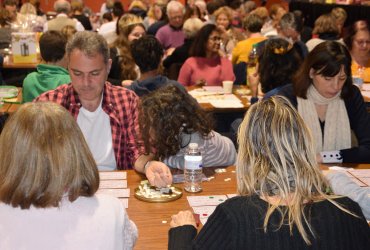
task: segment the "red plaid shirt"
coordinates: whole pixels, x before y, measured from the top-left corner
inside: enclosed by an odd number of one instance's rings
[[[106,81],[103,91],[102,109],[108,114],[110,121],[113,147],[117,164],[117,169],[132,169],[135,162],[140,155],[145,151],[139,130],[138,117],[138,105],[139,99],[134,92],[122,87],[114,86],[107,82]],[[53,90],[46,92],[40,95],[35,101],[51,101],[60,104],[69,111],[76,120],[79,113],[79,110],[82,106],[78,95],[74,90],[71,84],[64,84]]]

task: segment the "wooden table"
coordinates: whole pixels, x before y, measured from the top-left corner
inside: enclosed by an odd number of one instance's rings
[[[214,173],[214,168],[205,168],[204,172],[208,176],[213,175],[215,178],[208,182],[202,182],[203,191],[196,194],[191,194],[184,191],[183,196],[179,199],[175,201],[166,203],[149,203],[141,201],[135,198],[133,194],[133,191],[144,177],[132,170],[127,171],[128,173],[127,177],[130,190],[130,196],[127,211],[130,219],[134,221],[138,228],[139,233],[139,237],[135,247],[136,250],[147,249],[167,249],[168,239],[168,231],[170,227],[171,216],[182,210],[192,209],[189,205],[186,197],[194,195],[215,195],[236,194],[236,183],[235,166],[226,168],[227,173]],[[347,166],[357,168],[370,168],[370,164],[340,164]],[[183,188],[183,183],[174,185]],[[225,181],[226,178],[230,178],[230,181]],[[325,169],[327,166],[323,166]]]
[[[41,61],[40,57],[37,62],[33,63],[15,63],[14,64],[12,55],[8,55],[4,60],[3,64],[3,68],[6,69],[36,69],[37,66]]]
[[[15,112],[20,106],[22,103],[23,98],[22,97],[22,88],[18,88],[18,96],[14,98],[8,99],[3,99],[4,101],[4,103],[2,107],[0,107],[0,114],[4,113],[8,113],[11,114]]]

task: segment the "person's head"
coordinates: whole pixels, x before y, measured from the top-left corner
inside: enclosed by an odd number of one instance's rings
[[[313,34],[318,34],[318,35],[326,33],[330,33],[334,34],[339,35],[340,32],[337,25],[334,17],[330,14],[323,14],[317,18],[314,25]]]
[[[8,27],[11,21],[12,21],[12,17],[10,13],[6,9],[2,8],[0,8],[0,27]]]
[[[333,41],[326,41],[316,46],[307,56],[294,78],[294,91],[297,96],[306,99],[307,97],[307,90],[312,84],[322,96],[327,98],[331,98],[341,91],[341,97],[345,99],[350,97],[352,93],[351,57],[349,52],[345,46],[340,43]]]
[[[54,5],[54,9],[59,15],[59,13],[63,13],[68,15],[70,13],[71,9],[71,4],[66,0],[59,0],[55,1]]]
[[[61,30],[61,33],[65,36],[67,40],[70,40],[77,31],[77,30],[74,26],[70,25],[68,25],[64,26]]]
[[[226,4],[224,0],[215,0],[211,1],[208,1],[206,5],[207,13],[208,11],[209,15],[213,15],[215,11],[221,7],[226,6]]]
[[[247,32],[252,33],[259,33],[261,30],[263,26],[264,22],[262,18],[259,15],[255,14],[249,14],[244,20],[243,25]]]
[[[353,25],[352,24],[348,30],[348,34],[346,36],[344,40],[347,47],[354,56],[358,56],[362,55],[365,56],[370,57],[370,33],[369,24],[364,21],[357,21]]]
[[[259,65],[258,72],[260,79],[262,90],[265,93],[280,86],[290,83],[292,83],[292,79],[294,75],[299,68],[301,61],[299,54],[290,42],[282,38],[271,38],[266,41],[263,47],[262,52],[258,59]]]
[[[268,11],[266,8],[267,7],[259,7],[257,8],[250,13],[251,14],[255,14],[259,16],[263,21],[264,24],[268,19],[269,18]]]
[[[229,29],[233,20],[232,8],[231,10],[227,5],[216,10],[213,14],[215,18],[216,24],[218,26],[223,26],[226,30]]]
[[[303,22],[301,18],[290,12],[285,14],[281,17],[278,27],[279,33],[279,34],[288,39],[292,39],[292,42],[296,42],[300,40],[300,32],[302,31],[303,27]]]
[[[277,22],[278,22],[283,15],[287,12],[281,5],[276,3],[277,4],[272,4],[269,8],[269,15],[271,19]]]
[[[131,43],[134,40],[139,38],[143,35],[145,34],[145,27],[144,27],[142,18],[133,14],[124,14],[119,20],[117,25],[118,25],[117,33],[119,37],[120,40],[124,40],[127,44]]]
[[[183,26],[183,30],[185,34],[185,37],[189,39],[195,37],[195,36],[198,32],[204,25],[204,23],[198,18],[190,18],[185,21]]]
[[[62,199],[66,194],[70,202],[74,201],[80,196],[93,196],[99,185],[99,175],[95,161],[76,122],[66,109],[56,103],[42,102],[24,104],[9,118],[0,136],[0,181],[0,202],[27,210],[31,206],[42,208],[57,207]]]
[[[344,9],[340,7],[337,7],[332,9],[331,13],[335,19],[336,21],[337,27],[338,25],[338,30],[341,31],[347,18],[347,14],[345,10]]]
[[[219,30],[216,25],[212,24],[206,24],[200,29],[194,39],[192,46],[190,50],[190,54],[191,56],[200,57],[206,57],[209,53],[213,54],[217,53],[220,48],[221,40],[222,40],[220,31]]]
[[[165,6],[166,6],[163,1],[156,1],[149,10],[148,13],[148,17],[152,18],[158,21],[159,20],[161,20],[164,12],[162,11],[165,10]]]
[[[5,10],[7,10],[10,16],[10,19],[13,20],[16,18],[17,14],[17,2],[18,4],[17,0],[4,0],[3,2],[3,6]]]
[[[30,3],[24,3],[21,7],[19,12],[21,13],[19,14],[25,15],[29,15],[29,14],[33,15],[37,15],[37,11],[35,7]]]
[[[45,62],[49,62],[54,63],[60,61],[65,58],[65,50],[67,41],[66,37],[60,32],[51,30],[44,32],[40,38],[39,44],[40,48],[40,53],[42,58]]]
[[[166,11],[168,19],[170,25],[176,28],[180,28],[183,24],[184,20],[185,8],[184,7],[180,2],[176,1],[170,1],[167,5]]]
[[[197,101],[185,91],[174,85],[170,84],[147,95],[142,98],[139,118],[141,130],[147,151],[149,152],[151,147],[155,147],[156,151],[157,157],[161,159],[176,154],[180,149],[188,146],[189,141],[182,141],[180,133],[191,134],[197,132],[206,137],[211,131],[211,122],[209,114],[204,111],[199,105]]]
[[[158,70],[162,58],[164,54],[162,46],[158,40],[153,36],[148,35],[140,38],[134,41],[131,45],[131,53],[134,60],[136,64],[139,68],[141,73],[144,73],[155,70]]]
[[[71,40],[67,42],[66,50],[68,61],[68,68],[73,88],[77,93],[83,105],[86,102],[100,101],[104,85],[107,79],[111,66],[111,62],[108,44],[104,37],[94,32],[86,31],[82,31],[76,33]]]
[[[321,173],[316,160],[316,153],[310,131],[301,117],[286,98],[278,96],[274,96],[250,106],[239,129],[238,136],[239,149],[237,161],[237,181],[238,193],[243,196],[258,195],[265,199],[271,196],[278,196],[282,205],[286,203],[286,213],[280,218],[283,225],[287,220],[291,229],[294,223],[306,243],[311,243],[306,227],[307,219],[302,211],[307,201],[312,202],[327,197],[324,192],[329,185]],[[271,230],[267,228],[270,215],[276,209],[281,209],[269,205],[264,222],[264,231]]]
[[[107,13],[104,13],[102,17],[103,23],[111,22],[113,19],[112,14],[109,12],[105,12]]]
[[[83,2],[81,1],[80,1],[75,0],[71,2],[71,9],[73,13],[77,12],[82,13],[84,6]]]
[[[124,9],[121,2],[119,1],[117,1],[113,3],[112,12],[111,11],[113,19],[117,18],[117,19],[121,17],[124,13]]]

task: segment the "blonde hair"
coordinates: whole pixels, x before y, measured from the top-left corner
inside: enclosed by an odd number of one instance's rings
[[[57,207],[65,194],[72,203],[80,196],[93,196],[99,185],[99,176],[95,161],[75,120],[63,107],[54,103],[42,102],[23,104],[16,113],[11,116],[5,126],[0,136],[0,201],[6,204],[27,209],[32,205],[38,208]]]
[[[144,28],[142,18],[133,14],[125,14],[119,19],[118,24],[118,35],[122,36],[127,38],[130,33],[133,30],[129,28],[132,27],[130,28],[134,27],[136,25],[142,25]]]
[[[269,17],[269,15],[268,11],[266,7],[257,7],[257,8],[253,10],[253,11],[249,13],[251,14],[255,14],[261,17],[264,23],[266,22]]]
[[[35,6],[30,3],[24,3],[21,7],[19,13],[20,11],[20,14],[26,15],[31,14],[33,15],[37,15],[37,12]]]
[[[333,15],[329,14],[323,14],[317,18],[314,25],[313,34],[332,33],[334,33],[339,34],[340,32],[335,19]]]
[[[204,23],[198,18],[190,18],[186,20],[183,25],[183,30],[185,34],[186,38],[193,38],[204,25]]]
[[[213,14],[213,15],[217,21],[218,16],[222,14],[225,14],[226,15],[228,19],[230,24],[231,24],[233,20],[232,9],[226,6],[225,6],[218,8]]]
[[[71,40],[74,34],[77,33],[77,29],[73,26],[69,25],[64,26],[61,30],[61,33],[65,36],[67,40]]]
[[[332,200],[333,196],[326,195],[325,190],[330,186],[322,174],[316,161],[316,155],[311,134],[301,117],[288,100],[283,97],[276,96],[260,102],[250,107],[240,127],[238,135],[239,150],[237,162],[237,185],[239,194],[248,196],[257,194],[263,197],[278,196],[278,204],[269,203],[264,220],[264,230],[267,231],[269,219],[276,209],[281,215],[279,229],[285,222],[289,225],[291,234],[295,224],[302,237],[307,244],[311,244],[310,238],[305,229],[305,225],[314,238],[314,233],[304,212],[305,203],[318,201],[326,199],[342,210],[350,213]]]
[[[347,18],[347,14],[345,10],[344,9],[340,7],[337,7],[332,9],[331,13],[336,20],[336,21],[342,23],[340,24],[344,24]]]

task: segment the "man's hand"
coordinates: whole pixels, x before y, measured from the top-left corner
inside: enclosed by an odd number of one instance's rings
[[[160,187],[165,187],[168,185],[172,184],[172,175],[170,171],[168,165],[167,167],[164,163],[157,161],[150,161],[147,166],[145,172],[147,178],[152,186]]]
[[[185,225],[193,225],[196,229],[196,222],[195,220],[192,212],[188,210],[184,211],[181,211],[177,214],[176,215],[172,215],[172,219],[170,223],[171,228],[172,228]]]

